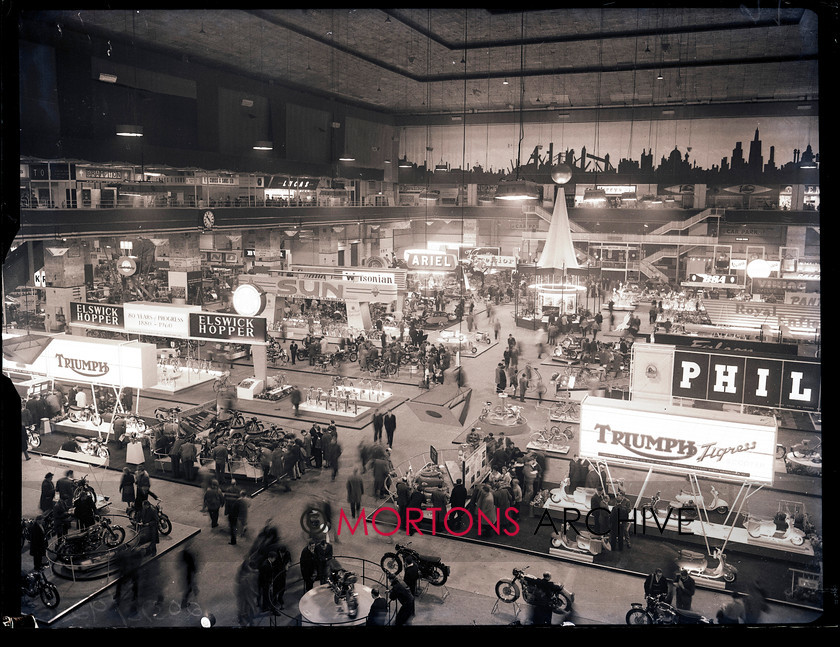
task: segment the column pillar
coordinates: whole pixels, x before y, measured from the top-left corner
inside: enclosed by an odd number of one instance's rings
[[[201,278],[200,236],[196,233],[186,233],[184,234],[174,234],[169,237],[168,245],[160,250],[161,257],[166,257],[169,263],[168,281],[172,296],[172,302],[178,304],[195,303],[202,289]]]
[[[67,323],[69,319],[71,301],[84,301],[86,297],[86,288],[84,282],[84,253],[81,241],[76,240],[44,244],[45,302],[45,332],[61,332],[67,330]]]

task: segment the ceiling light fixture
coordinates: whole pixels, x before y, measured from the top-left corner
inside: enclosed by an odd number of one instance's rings
[[[117,76],[112,74],[106,73],[99,73],[99,81],[114,84],[117,80]]]
[[[509,85],[509,83],[507,79],[505,78],[502,83],[504,85]]]
[[[407,156],[402,157],[399,161],[398,167],[401,168],[412,168],[412,164],[408,162],[407,157]]]
[[[664,80],[664,77],[661,71],[660,71],[657,76],[656,79],[659,80]]]
[[[125,124],[117,125],[116,129],[116,133],[118,136],[129,137],[143,137],[143,127],[139,125]]]
[[[346,162],[350,162],[355,161],[356,158],[349,154],[345,153],[339,157],[339,161]]]
[[[273,141],[261,140],[255,143],[253,147],[254,150],[273,150]]]

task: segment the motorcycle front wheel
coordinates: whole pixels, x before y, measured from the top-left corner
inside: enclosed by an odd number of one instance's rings
[[[28,437],[29,445],[33,448],[38,448],[41,443],[41,438],[38,433],[32,432]]]
[[[446,573],[441,566],[435,565],[430,571],[426,578],[429,583],[434,586],[440,586],[444,585],[448,578]]]
[[[101,458],[106,459],[108,459],[110,455],[109,449],[108,448],[104,446],[100,446],[97,451],[97,455]]]
[[[513,581],[509,579],[502,579],[497,582],[495,586],[495,592],[498,598],[504,602],[511,603],[518,599],[520,594],[519,589]]]
[[[804,537],[800,535],[795,535],[790,538],[792,544],[796,546],[801,546],[804,542]]]
[[[57,587],[53,584],[49,582],[45,582],[40,589],[40,599],[47,608],[52,609],[57,607],[60,602],[60,596]]]
[[[648,625],[653,624],[653,620],[647,612],[641,609],[631,609],[626,615],[626,625]]]
[[[731,571],[727,571],[723,576],[724,581],[728,583],[734,582],[736,578],[736,574]]]
[[[163,535],[167,535],[171,533],[172,529],[172,525],[170,520],[167,516],[162,514],[159,519],[159,533]]]
[[[118,525],[111,525],[104,533],[104,542],[108,547],[112,548],[122,544],[125,539],[126,534],[124,529]]]
[[[729,510],[728,506],[719,506],[716,508],[716,512],[720,514],[726,514]]]
[[[398,555],[394,553],[389,552],[384,554],[380,561],[381,568],[388,574],[397,575],[401,572],[403,567],[402,562]]]

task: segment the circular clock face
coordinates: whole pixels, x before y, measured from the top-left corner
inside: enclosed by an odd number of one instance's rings
[[[215,222],[215,217],[212,211],[204,211],[203,218],[203,223],[205,228],[212,228]]]
[[[251,284],[242,284],[236,288],[233,294],[233,306],[235,311],[239,314],[245,316],[256,316],[265,308],[266,302],[265,293],[259,288]]]

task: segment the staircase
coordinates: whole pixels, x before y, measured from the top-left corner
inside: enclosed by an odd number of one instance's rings
[[[667,283],[669,279],[664,273],[654,266],[649,257],[640,260],[639,267],[640,271],[649,278],[653,280],[656,280]]]
[[[701,222],[711,217],[721,218],[725,213],[725,209],[721,208],[709,208],[686,220],[672,221],[659,227],[650,233],[654,235],[662,235],[671,231],[684,231]]]
[[[529,205],[524,207],[523,208],[523,212],[529,215],[534,215],[550,224],[553,215],[540,206],[536,205]],[[570,220],[569,219],[570,231],[574,233],[592,233],[580,225]]]

